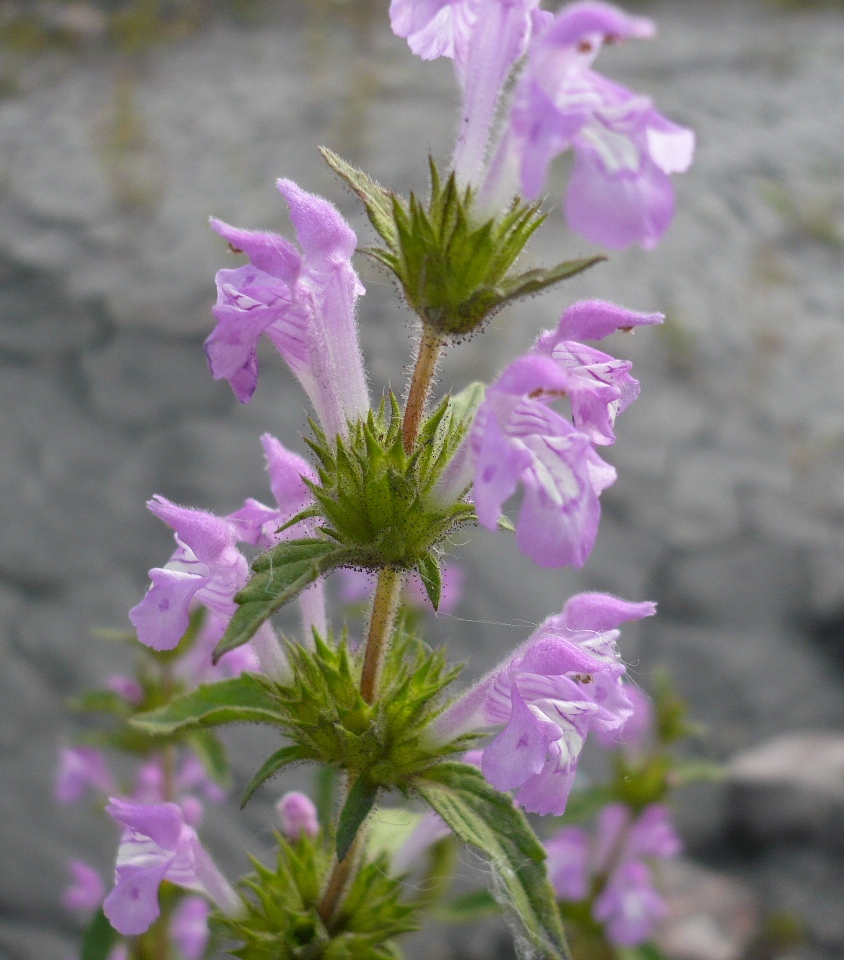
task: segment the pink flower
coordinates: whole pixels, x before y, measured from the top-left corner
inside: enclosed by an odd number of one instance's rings
[[[61,902],[65,909],[72,912],[79,911],[86,913],[92,913],[98,909],[102,903],[105,895],[105,888],[99,872],[89,865],[79,860],[73,859],[67,864],[72,877],[72,882],[63,892]]]
[[[318,483],[317,474],[304,458],[288,450],[275,438],[265,433],[261,438],[265,453],[271,488],[277,504],[276,509],[249,498],[242,508],[227,517],[237,524],[239,539],[267,551],[283,540],[314,536],[313,524],[307,520],[301,521],[279,532],[280,528],[314,500],[307,483]],[[303,640],[310,642],[314,628],[323,638],[327,632],[327,619],[323,584],[321,580],[310,586],[299,595],[299,603],[302,619]]]
[[[218,301],[213,311],[218,323],[205,345],[212,376],[229,380],[237,399],[246,404],[256,389],[258,375],[257,342],[264,333],[278,350],[306,391],[328,436],[347,433],[347,422],[364,416],[370,405],[355,321],[355,301],[364,291],[350,261],[356,246],[356,236],[339,212],[323,198],[304,192],[290,180],[278,180],[278,188],[286,200],[302,251],[283,238],[271,233],[242,230],[212,218],[211,226],[235,248],[249,256],[250,265],[217,273]]]
[[[170,927],[171,936],[179,951],[186,960],[200,960],[205,954],[209,938],[208,918],[210,913],[210,905],[200,897],[191,896],[185,898],[180,902],[173,915]]]
[[[174,803],[140,804],[112,798],[106,810],[123,828],[116,864],[116,884],[103,903],[104,912],[115,929],[126,936],[138,935],[146,931],[160,914],[157,895],[161,881],[168,880],[176,885],[207,895],[224,913],[235,913],[240,907],[239,899],[202,846],[193,827],[186,823],[181,807]]]
[[[609,4],[587,0],[564,7],[547,30],[534,37],[528,52],[527,65],[515,91],[508,129],[494,161],[485,192],[507,192],[512,174],[517,172],[524,196],[535,199],[541,194],[552,159],[572,147],[576,160],[566,196],[566,214],[570,227],[593,242],[620,249],[637,242],[647,249],[655,247],[673,217],[674,195],[669,175],[688,170],[694,151],[694,134],[659,115],[649,99],[635,94],[592,71],[590,66],[604,44],[632,37],[651,37],[656,30],[651,20],[629,16]]]
[[[616,470],[597,455],[588,436],[551,408],[550,403],[570,390],[575,377],[549,357],[530,353],[514,361],[489,389],[478,411],[470,434],[471,454],[474,465],[473,495],[479,522],[490,530],[497,527],[503,505],[521,485],[524,494],[516,526],[516,540],[520,551],[542,567],[583,566],[594,545],[600,517],[599,494],[616,480]]]
[[[649,938],[656,924],[668,915],[668,906],[653,884],[649,868],[641,862],[631,861],[622,864],[613,874],[602,892],[593,905],[593,916],[599,922],[604,924],[607,937],[613,944],[623,947],[636,946]]]
[[[594,837],[591,841],[586,831],[575,827],[566,827],[547,843],[549,876],[558,899],[577,902],[588,898],[593,878],[602,877],[606,881],[591,907],[594,919],[603,924],[608,940],[617,946],[632,947],[649,939],[656,923],[667,915],[667,905],[653,883],[647,860],[672,858],[681,851],[681,842],[671,822],[669,812],[663,805],[650,805],[634,822],[629,808],[621,804],[609,804],[600,812]]]
[[[107,688],[119,696],[129,704],[134,706],[138,706],[143,702],[144,696],[143,688],[137,680],[131,677],[117,674],[108,677],[106,681]]]
[[[60,750],[59,765],[55,786],[55,794],[58,801],[65,804],[77,802],[82,799],[88,789],[93,789],[107,795],[116,788],[102,752],[90,747],[70,747]]]
[[[152,585],[142,601],[130,611],[129,616],[142,643],[157,650],[171,650],[176,647],[188,628],[192,604],[201,604],[228,620],[235,611],[234,594],[244,586],[248,578],[248,563],[237,548],[238,530],[232,521],[217,517],[205,511],[177,506],[159,495],[148,502],[148,508],[174,530],[177,548],[164,568],[153,568],[149,573]]]
[[[651,603],[631,603],[605,594],[589,593],[573,596],[558,616],[551,617],[505,662],[446,710],[434,725],[438,737],[449,739],[473,729],[503,725],[503,729],[483,750],[481,768],[488,781],[499,790],[515,790],[515,800],[531,813],[562,815],[573,782],[581,750],[589,730],[613,731],[622,725],[632,711],[621,678],[625,669],[618,657],[616,643],[621,623],[653,615],[656,606]]]
[[[627,409],[639,394],[639,383],[629,375],[632,364],[628,361],[622,361],[585,345],[579,341],[601,339],[619,330],[629,331],[636,327],[662,323],[664,316],[658,313],[637,313],[604,301],[591,300],[575,303],[564,312],[556,330],[546,332],[540,336],[532,352],[551,359],[570,375],[566,389],[571,404],[572,420],[575,427],[588,436],[592,443],[606,445],[615,442],[613,428],[617,414]]]

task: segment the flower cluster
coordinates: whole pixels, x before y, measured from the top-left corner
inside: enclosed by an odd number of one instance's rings
[[[320,197],[305,192],[290,180],[280,180],[277,186],[287,202],[302,252],[282,237],[266,232],[242,230],[212,218],[212,226],[236,252],[246,253],[250,265],[217,273],[218,300],[213,312],[218,324],[206,342],[206,352],[214,379],[227,379],[239,401],[247,403],[256,389],[258,376],[257,341],[265,333],[299,380],[312,403],[325,432],[331,436],[346,433],[348,421],[364,416],[370,405],[355,321],[355,301],[365,291],[350,263],[356,244],[356,235],[334,207]]]
[[[110,942],[111,960],[140,956],[164,960],[174,943],[187,960],[206,954],[210,912],[217,930],[239,940],[238,957],[394,957],[394,937],[416,927],[419,913],[447,887],[448,847],[456,839],[475,845],[496,870],[496,891],[533,956],[568,956],[560,917],[573,902],[620,948],[642,943],[666,908],[652,881],[651,862],[680,850],[663,803],[669,785],[663,756],[642,752],[652,724],[646,699],[627,682],[618,644],[621,625],[653,616],[656,605],[589,591],[573,596],[488,674],[459,697],[446,692],[458,671],[420,638],[421,608],[451,611],[461,595],[461,568],[442,562],[455,530],[468,523],[514,531],[517,548],[541,568],[584,567],[597,540],[601,494],[617,477],[599,451],[615,442],[615,421],[639,395],[630,364],[590,345],[613,334],[661,323],[663,316],[592,299],[573,304],[489,385],[476,384],[430,405],[441,349],[478,329],[494,312],[585,270],[602,257],[525,270],[515,264],[544,218],[539,201],[555,157],[571,149],[575,158],[564,206],[570,226],[588,239],[612,248],[656,245],[674,215],[671,175],[688,169],[694,149],[693,133],[664,118],[649,101],[594,72],[593,63],[604,45],[654,35],[653,23],[596,0],[574,3],[552,16],[532,0],[391,0],[391,26],[422,58],[453,58],[463,100],[452,171],[442,178],[432,159],[429,203],[397,197],[329,151],[322,155],[356,192],[385,246],[364,251],[393,272],[418,320],[418,350],[403,409],[393,392],[372,409],[355,316],[363,288],[352,265],[357,236],[332,203],[279,179],[297,241],[212,220],[211,226],[246,263],[218,271],[214,328],[205,344],[211,374],[247,404],[258,387],[258,341],[266,335],[301,385],[314,410],[309,462],[266,433],[262,438],[274,505],[250,498],[223,517],[154,495],[148,508],[174,531],[176,547],[129,616],[148,661],[135,677],[115,676],[87,704],[116,724],[102,742],[142,757],[133,784],[119,783],[99,750],[87,745],[62,751],[56,795],[65,803],[93,794],[120,828],[114,887],[109,893],[95,870],[75,860],[64,904],[141,943]],[[212,727],[235,722],[265,722],[285,738],[244,789],[243,802],[291,763],[320,764],[320,812],[341,796],[336,823],[322,822],[306,794],[287,791],[278,802],[277,867],[259,865],[235,893],[198,837],[204,800],[223,800],[228,761]],[[589,733],[605,748],[623,746],[611,803],[601,810],[594,839],[579,826],[567,826],[543,848],[523,813],[564,815]],[[326,576],[339,568],[341,604],[368,599],[368,627],[360,644],[328,617]],[[372,811],[388,792],[422,799],[428,811],[402,810],[384,830],[370,825]],[[281,645],[270,620],[279,608],[298,597],[302,628]],[[404,897],[407,875],[425,868],[424,895]],[[515,526],[502,512],[520,494]]]
[[[577,902],[592,898],[591,909],[593,918],[604,926],[609,942],[622,947],[636,946],[650,937],[656,924],[667,916],[666,903],[654,885],[649,861],[672,858],[680,852],[682,845],[665,806],[655,804],[648,807],[635,819],[628,808],[621,804],[610,804],[600,812],[594,837],[579,827],[565,827],[547,843],[549,875],[556,894],[561,900]],[[597,881],[598,894],[592,894]]]
[[[636,313],[602,301],[585,301],[574,305],[564,312],[556,330],[543,333],[532,350],[509,365],[487,391],[461,458],[459,454],[447,482],[457,488],[464,482],[467,469],[472,471],[473,495],[480,523],[489,529],[497,528],[503,504],[521,485],[524,495],[516,528],[517,542],[521,551],[542,567],[583,566],[595,543],[600,515],[599,494],[616,480],[616,470],[599,457],[594,446],[613,443],[615,417],[638,396],[639,384],[629,374],[631,363],[617,360],[579,341],[600,339],[616,331],[660,323],[663,315]],[[571,421],[550,406],[563,397],[570,403]]]
[[[609,734],[622,728],[634,711],[621,678],[625,671],[616,647],[620,624],[655,614],[654,603],[630,603],[605,594],[578,594],[569,600],[560,614],[548,618],[505,664],[497,668],[447,710],[440,719],[436,730],[443,736],[454,737],[468,729],[503,725],[502,729],[482,752],[481,769],[491,784],[501,790],[516,790],[515,799],[531,813],[562,815],[573,784],[578,759],[589,730]]]
[[[208,919],[211,910],[205,897],[209,897],[222,908],[235,906],[234,895],[198,840],[195,829],[202,819],[203,799],[220,803],[228,795],[208,777],[195,754],[184,753],[171,777],[163,756],[147,760],[138,768],[132,790],[124,797],[113,796],[121,789],[102,752],[90,747],[63,748],[55,787],[57,799],[63,803],[77,802],[90,794],[98,806],[107,801],[106,810],[124,829],[117,857],[115,887],[106,896],[106,887],[98,871],[83,861],[72,859],[67,866],[72,880],[62,896],[62,904],[69,912],[89,918],[102,908],[117,932],[130,937],[144,932],[159,917],[158,888],[165,879],[205,896],[183,896],[168,917],[168,933],[186,960],[201,960],[209,940]],[[125,960],[128,954],[125,942],[115,944],[109,960]],[[178,802],[167,802],[165,796],[172,791]]]
[[[535,0],[457,0],[445,3],[415,0],[392,0],[391,17],[394,33],[407,39],[412,50],[423,58],[452,57],[463,94],[463,110],[454,161],[459,176],[477,185],[489,206],[505,204],[518,192],[531,199],[541,195],[552,159],[567,150],[574,150],[575,161],[565,201],[567,219],[571,228],[591,241],[615,249],[638,243],[645,249],[652,249],[667,230],[674,212],[674,194],[669,175],[688,170],[694,151],[694,133],[662,117],[647,97],[636,94],[593,71],[591,66],[604,45],[655,34],[655,24],[646,18],[629,16],[610,4],[586,0],[566,6],[554,17],[538,8]],[[516,85],[503,131],[497,143],[489,140],[507,78],[523,57],[526,65]]]

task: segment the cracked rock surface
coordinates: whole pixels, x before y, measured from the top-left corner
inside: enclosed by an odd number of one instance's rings
[[[222,26],[150,53],[127,82],[118,62],[87,56],[35,67],[0,105],[0,563],[0,953],[3,960],[62,960],[76,949],[75,926],[57,907],[70,855],[110,870],[117,832],[83,808],[56,808],[51,791],[58,746],[78,729],[60,701],[127,665],[123,649],[91,639],[92,629],[127,627],[126,612],[144,594],[148,569],[170,556],[172,536],[143,506],[152,493],[222,513],[267,494],[259,437],[266,430],[301,452],[306,400],[282,364],[266,352],[254,402],[244,408],[206,372],[201,342],[210,329],[214,271],[228,262],[225,247],[206,227],[209,213],[247,227],[290,231],[273,181],[283,175],[338,202],[366,244],[372,236],[352,198],[317,158],[316,145],[327,144],[397,191],[425,190],[426,153],[446,161],[453,141],[455,86],[449,63],[422,64],[380,24],[365,41],[329,24],[317,31],[298,7],[262,27]],[[660,616],[625,631],[621,647],[634,679],[644,685],[665,664],[697,717],[709,725],[705,749],[718,761],[795,730],[840,734],[844,726],[844,82],[844,17],[833,9],[792,15],[754,3],[663,4],[647,7],[662,29],[658,40],[606,51],[599,68],[652,97],[667,116],[698,131],[698,157],[690,173],[677,179],[677,220],[656,252],[625,251],[555,292],[500,315],[468,346],[451,348],[443,366],[442,388],[490,376],[576,298],[600,297],[668,315],[664,328],[617,336],[606,349],[632,358],[643,395],[618,421],[618,442],[606,455],[619,469],[619,482],[603,496],[604,516],[595,552],[583,572],[535,570],[507,536],[478,531],[458,554],[467,571],[467,594],[454,619],[440,618],[432,628],[479,675],[579,588],[659,601]],[[732,841],[729,797],[711,787],[704,813],[692,790],[678,811],[693,851],[731,869],[756,888],[764,909],[787,908],[806,918],[808,960],[830,960],[844,953],[841,855],[816,837]],[[359,263],[368,294],[361,302],[362,337],[374,391],[403,385],[412,325],[383,275]],[[244,811],[210,810],[210,848],[231,871],[246,869],[244,849],[259,853],[268,843],[272,790]],[[557,208],[532,252],[538,263],[589,253],[587,244],[565,235]],[[264,733],[251,727],[230,734],[238,784],[246,781],[268,750]],[[115,150],[118,104],[128,102],[137,135],[132,151]],[[458,939],[452,955],[476,955]],[[548,193],[560,195],[562,171]]]

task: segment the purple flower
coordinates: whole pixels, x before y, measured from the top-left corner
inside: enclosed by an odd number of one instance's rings
[[[276,809],[284,835],[293,841],[297,840],[303,835],[314,838],[319,832],[319,822],[316,808],[313,803],[305,794],[293,791],[283,795],[276,803]]]
[[[488,144],[491,126],[508,75],[526,50],[532,34],[541,30],[551,18],[551,14],[537,9],[538,0],[456,0],[449,2],[437,0],[392,0],[390,11],[392,28],[396,35],[406,38],[412,51],[427,60],[445,56],[453,59],[463,101],[453,168],[463,184],[479,180]]]
[[[565,828],[546,844],[549,860],[549,875],[558,899],[577,902],[587,899],[594,878],[603,878],[603,887],[592,905],[593,918],[604,925],[607,938],[617,946],[632,947],[649,938],[655,924],[667,914],[666,904],[654,886],[646,860],[671,858],[681,851],[681,842],[671,822],[669,812],[663,805],[650,805],[634,822],[629,808],[621,804],[609,804],[600,811],[594,838],[591,842],[585,830],[573,827]]]
[[[202,846],[193,827],[186,823],[181,808],[175,803],[141,804],[112,798],[106,810],[123,828],[116,864],[116,884],[103,903],[104,912],[115,929],[126,936],[141,934],[147,930],[160,914],[157,895],[160,884],[165,880],[207,896],[225,913],[235,913],[239,907],[239,899]]]
[[[568,393],[576,377],[549,357],[530,353],[514,361],[489,389],[476,415],[469,440],[474,469],[473,494],[479,523],[491,530],[497,527],[503,505],[521,485],[524,493],[516,528],[518,549],[542,567],[583,566],[594,545],[600,517],[599,494],[616,480],[616,470],[597,455],[588,436],[580,431],[549,406],[551,401]]]
[[[237,399],[246,404],[256,389],[258,373],[257,341],[265,333],[302,384],[327,435],[346,434],[348,421],[362,417],[370,407],[355,318],[355,301],[364,291],[351,264],[357,237],[338,211],[324,199],[303,191],[290,180],[278,180],[278,188],[287,201],[302,253],[286,239],[271,233],[242,230],[212,218],[211,225],[235,249],[248,255],[250,265],[217,272],[218,301],[213,311],[218,324],[205,343],[212,376],[229,380]]]
[[[229,618],[208,612],[197,637],[192,645],[174,665],[174,674],[186,681],[189,686],[194,687],[201,684],[238,676],[245,672],[261,672],[262,666],[252,643],[241,646],[223,655],[215,666],[212,661],[212,654],[228,626]]]
[[[129,616],[142,643],[157,650],[173,650],[188,629],[190,608],[197,602],[229,620],[236,608],[233,598],[235,593],[244,586],[248,578],[248,564],[237,548],[237,527],[229,520],[217,517],[207,512],[178,506],[157,495],[146,504],[152,512],[175,530],[176,550],[164,568],[154,568],[149,572],[152,585],[142,601],[130,611]]]
[[[694,133],[672,123],[656,111],[649,99],[635,94],[590,70],[603,44],[628,38],[652,36],[656,29],[650,20],[629,16],[610,4],[586,1],[565,7],[546,30],[535,37],[530,46],[526,68],[515,91],[509,127],[494,159],[485,192],[504,198],[514,185],[510,177],[517,174],[524,196],[535,199],[541,194],[552,159],[567,149],[574,148],[575,162],[566,198],[568,225],[591,241],[614,248],[623,248],[635,242],[651,250],[666,231],[673,216],[674,194],[669,175],[689,169],[694,149]]]
[[[454,169],[462,183],[477,182],[483,165],[493,118],[508,75],[527,48],[530,38],[550,21],[551,14],[538,10],[537,0],[392,0],[390,11],[393,33],[407,39],[412,51],[427,60],[445,56],[453,59],[463,98],[459,130],[454,159]]]
[[[604,301],[590,300],[574,304],[565,311],[556,330],[544,332],[531,352],[550,358],[569,374],[567,393],[570,399],[573,424],[595,444],[605,445],[615,442],[613,427],[617,414],[624,411],[639,394],[639,383],[628,374],[633,364],[612,357],[580,342],[585,339],[600,339],[619,330],[631,330],[638,326],[662,323],[664,316],[658,313],[637,313]]]
[[[546,843],[548,876],[558,899],[577,902],[586,898],[589,891],[589,838],[586,831],[578,827],[564,827],[554,838]]]
[[[60,750],[59,765],[55,786],[55,795],[58,801],[65,804],[77,802],[82,799],[88,789],[93,789],[105,794],[115,791],[115,784],[102,753],[94,748],[86,747],[71,747]]]
[[[183,899],[176,909],[171,920],[170,933],[179,951],[186,960],[200,960],[205,954],[209,938],[208,918],[210,913],[210,905],[200,897],[191,896]]]
[[[178,801],[191,825],[196,826],[201,818],[201,802],[190,793],[198,791],[209,802],[219,803],[227,799],[227,794],[218,784],[211,780],[199,758],[188,752],[181,759],[173,779],[172,787]],[[132,799],[139,803],[151,804],[165,802],[165,776],[163,760],[156,758],[141,765],[137,772],[135,788],[132,794]]]
[[[481,768],[488,781],[499,790],[516,790],[515,799],[531,813],[562,815],[573,782],[580,752],[589,730],[613,731],[622,725],[632,711],[621,680],[625,668],[619,660],[616,645],[619,624],[654,614],[654,603],[631,603],[605,594],[589,593],[572,596],[560,614],[547,619],[506,663],[492,672],[439,717],[435,729],[439,736],[452,738],[470,730],[492,725],[504,727],[483,752]]]
[[[303,520],[279,532],[280,528],[312,502],[313,498],[307,483],[318,483],[318,475],[303,458],[288,450],[276,439],[265,433],[261,438],[265,453],[271,488],[277,504],[276,508],[269,507],[251,498],[246,501],[243,507],[226,518],[238,524],[239,539],[267,551],[283,540],[314,536],[312,521]],[[321,579],[303,591],[299,597],[304,642],[310,641],[314,629],[323,637],[327,632],[327,621],[323,583]]]
[[[593,917],[599,922],[604,924],[607,938],[616,946],[627,947],[636,946],[649,938],[655,925],[668,915],[668,906],[653,884],[650,871],[646,865],[637,861],[623,863],[613,874],[593,905]]]
[[[105,888],[99,872],[89,865],[79,860],[73,859],[68,862],[68,868],[72,877],[72,882],[63,892],[61,902],[65,909],[72,912],[79,911],[87,913],[92,913],[97,910],[102,903],[105,895]]]
[[[621,727],[609,733],[596,731],[596,738],[604,749],[610,749],[622,747],[627,755],[634,756],[641,754],[653,729],[653,710],[650,698],[640,689],[631,684],[624,689],[633,709],[632,713]]]
[[[119,674],[112,674],[106,680],[106,687],[130,705],[137,706],[141,704],[144,698],[144,691],[142,686],[135,678]]]

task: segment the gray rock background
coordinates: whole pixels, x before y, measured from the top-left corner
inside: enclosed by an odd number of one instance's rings
[[[290,231],[273,180],[285,175],[339,203],[366,241],[371,235],[352,198],[321,164],[314,148],[327,143],[397,190],[425,190],[425,155],[447,160],[453,139],[455,90],[450,63],[420,63],[379,19],[371,31],[347,16],[290,5],[263,25],[217,25],[180,43],[155,48],[134,64],[93,52],[16,64],[18,93],[0,101],[0,572],[0,958],[63,959],[74,951],[74,925],[57,906],[68,856],[78,855],[107,869],[117,838],[111,824],[51,800],[57,746],[76,729],[61,700],[125,665],[124,652],[91,639],[92,628],[126,626],[126,612],[144,593],[147,569],[170,556],[171,536],[143,507],[151,493],[223,513],[267,492],[258,435],[268,430],[299,451],[306,405],[290,374],[267,352],[254,402],[243,408],[206,371],[200,343],[212,326],[213,275],[228,255],[205,223],[210,213],[244,226]],[[844,735],[844,17],[839,7],[792,14],[745,2],[677,3],[649,5],[662,30],[658,40],[607,51],[600,69],[653,97],[667,116],[698,131],[698,158],[690,173],[676,179],[679,214],[656,252],[626,251],[556,292],[497,317],[483,335],[448,353],[442,388],[490,376],[576,298],[598,296],[669,315],[666,325],[608,345],[633,359],[643,394],[618,423],[619,443],[608,452],[621,477],[606,494],[598,545],[584,572],[535,570],[507,537],[479,531],[453,545],[469,581],[463,607],[431,629],[479,674],[580,588],[660,601],[660,617],[625,632],[623,650],[633,677],[643,685],[664,664],[708,730],[702,752],[720,761],[779,734],[810,730]],[[692,852],[750,881],[767,907],[803,915],[809,938],[801,956],[830,959],[844,954],[844,862],[826,838],[747,832],[728,808],[738,800],[725,787],[688,790],[678,810]],[[360,263],[368,293],[361,305],[362,335],[374,392],[403,385],[413,323],[383,276]],[[268,840],[269,794],[240,814],[212,811],[210,846],[233,870],[245,868],[244,847],[258,853]],[[532,254],[539,263],[588,252],[585,243],[565,235],[557,208]],[[241,781],[267,750],[260,730],[232,734]]]

